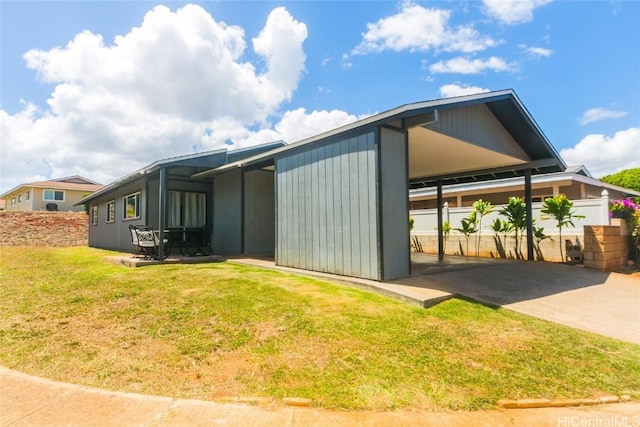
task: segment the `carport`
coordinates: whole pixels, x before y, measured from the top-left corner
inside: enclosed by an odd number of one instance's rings
[[[265,181],[273,177],[273,190],[258,192],[273,198],[273,211],[269,203],[260,216],[250,210],[260,209],[260,204],[242,205],[247,196],[239,196],[241,211],[235,233],[239,233],[243,242],[248,241],[247,229],[256,234],[261,233],[250,218],[258,216],[266,228],[273,212],[273,249],[276,265],[382,281],[408,276],[411,270],[408,217],[408,188],[438,187],[438,207],[442,210],[442,186],[454,183],[522,176],[528,212],[531,212],[531,174],[565,170],[565,165],[512,89],[494,92],[408,104],[287,146],[196,174],[193,178],[229,177],[237,174],[239,183],[230,192],[230,198],[237,192],[245,194],[248,173],[264,172],[256,182],[268,187]],[[213,222],[225,227],[227,222],[218,218],[214,199]],[[439,259],[443,257],[443,237],[439,232]],[[527,250],[529,259],[534,258],[531,242]],[[527,234],[532,236],[531,220],[529,216]],[[248,249],[240,247],[238,253],[251,254]],[[443,228],[440,211],[439,229]]]

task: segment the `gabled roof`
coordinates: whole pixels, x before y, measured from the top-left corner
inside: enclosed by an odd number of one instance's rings
[[[35,188],[52,189],[86,191],[94,192],[102,188],[102,185],[96,182],[77,175],[74,176],[54,179],[50,180],[31,182],[21,184],[2,194],[0,198],[4,198],[12,193],[17,192],[24,188],[25,189]]]
[[[83,177],[78,175],[74,175],[74,176],[65,177],[61,178],[53,179],[50,181],[61,182],[69,183],[84,184],[92,184],[102,186],[102,184],[96,182]]]
[[[162,167],[189,167],[206,169],[223,165],[231,160],[228,158],[235,160],[254,155],[260,152],[274,149],[285,144],[283,140],[230,151],[225,148],[203,152],[173,157],[156,161],[103,187],[98,191],[73,204],[76,206],[89,202],[122,186],[138,179],[145,175],[159,171]]]
[[[325,140],[342,137],[357,130],[378,126],[390,126],[402,129],[423,127],[437,120],[438,112],[458,108],[480,105],[486,106],[509,134],[518,142],[530,160],[522,163],[540,170],[551,171],[560,171],[565,169],[565,164],[514,92],[510,89],[506,90],[407,104],[366,118],[274,150],[198,173],[194,177],[204,177],[217,174],[240,166],[246,167],[270,161],[296,150],[306,149],[307,146]],[[427,177],[410,177],[421,186],[432,185],[444,176],[429,176]],[[472,175],[479,171],[464,171],[463,175]],[[447,174],[444,178],[449,179],[454,174]],[[508,167],[510,172],[518,168]],[[486,172],[485,168],[480,172]]]

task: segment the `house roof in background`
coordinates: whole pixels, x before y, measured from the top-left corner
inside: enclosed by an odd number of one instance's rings
[[[640,192],[610,184],[591,177],[591,176],[584,166],[569,166],[565,172],[561,172],[541,174],[532,176],[532,185],[545,183],[552,184],[556,182],[569,180],[594,186],[609,190],[614,190],[622,193],[628,196],[640,196]],[[497,179],[490,181],[469,182],[449,185],[443,187],[443,194],[454,194],[472,191],[489,190],[498,190],[502,188],[517,186],[524,186],[523,178],[514,176],[509,178]],[[409,190],[410,199],[416,199],[424,197],[436,196],[436,188],[421,188]]]
[[[17,186],[1,195],[0,196],[0,200],[11,194],[19,191],[22,189],[34,188],[55,189],[67,190],[88,191],[94,192],[102,188],[103,186],[96,182],[77,175],[73,176],[48,180],[24,183]]]

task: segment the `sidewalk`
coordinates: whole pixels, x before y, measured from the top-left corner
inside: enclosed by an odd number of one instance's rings
[[[275,405],[255,406],[239,404],[224,404],[212,402],[114,392],[61,383],[30,376],[6,368],[0,367],[0,426],[6,427],[35,426],[81,426],[85,427],[132,426],[257,426],[274,427],[325,426],[340,427],[365,426],[369,427],[408,426],[546,426],[563,427],[583,425],[610,425],[633,426],[640,424],[640,402],[634,402],[571,408],[517,409],[468,412],[415,412],[409,411],[387,412],[343,412]]]

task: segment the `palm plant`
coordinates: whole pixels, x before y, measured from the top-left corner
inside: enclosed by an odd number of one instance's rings
[[[501,209],[499,213],[507,218],[507,221],[510,225],[515,233],[515,243],[516,259],[521,259],[520,251],[522,235],[526,226],[526,206],[522,198],[518,197],[510,197],[507,204]]]
[[[452,229],[451,225],[448,221],[444,221],[442,225],[443,241],[443,252],[446,252],[446,246],[449,234]]]
[[[507,240],[507,236],[513,231],[513,227],[509,222],[496,218],[493,223],[489,225],[489,228],[494,231],[495,237],[495,241],[498,252],[502,258],[507,258],[505,249]],[[501,240],[501,232],[503,237]]]
[[[535,246],[537,254],[539,260],[545,260],[541,249],[540,248],[540,244],[543,240],[548,239],[553,240],[552,238],[544,233],[544,227],[536,227],[533,223],[532,227],[533,235],[535,242]]]
[[[469,236],[474,233],[477,232],[476,225],[475,215],[470,215],[470,216],[461,220],[461,227],[454,229],[457,231],[465,235],[466,241],[466,251],[465,255],[469,256],[468,255],[469,249],[468,251],[469,245]]]
[[[476,256],[479,256],[480,245],[482,233],[482,218],[492,212],[494,208],[490,202],[480,199],[475,201],[472,206],[476,215],[475,216],[477,223],[477,227],[478,233],[476,236]]]
[[[562,228],[570,225],[574,227],[573,219],[585,218],[583,215],[579,215],[574,211],[572,211],[573,203],[569,200],[567,196],[563,194],[560,194],[550,198],[545,199],[541,211],[542,217],[555,219],[559,230],[559,243],[562,262],[566,261],[565,260],[563,249]]]

